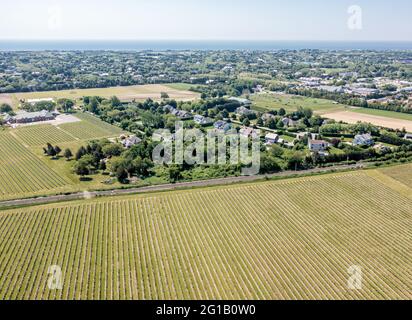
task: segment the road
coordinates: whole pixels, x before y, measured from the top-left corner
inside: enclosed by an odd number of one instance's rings
[[[50,203],[86,199],[97,197],[104,197],[120,195],[141,194],[146,193],[168,191],[190,188],[226,185],[243,182],[251,182],[278,177],[285,177],[297,175],[320,173],[325,173],[334,171],[353,170],[361,169],[364,167],[360,164],[355,164],[353,165],[343,165],[325,168],[317,168],[301,171],[286,171],[273,174],[263,175],[247,176],[231,177],[199,181],[183,182],[172,184],[155,185],[151,186],[125,189],[118,189],[102,191],[82,192],[64,195],[58,195],[43,197],[12,200],[0,202],[0,210],[9,207],[46,204]]]

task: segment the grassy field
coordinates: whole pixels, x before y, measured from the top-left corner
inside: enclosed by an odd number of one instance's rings
[[[99,199],[5,211],[0,212],[0,299],[291,299],[412,299],[412,238],[411,234],[412,212],[412,201],[364,172],[356,172],[270,182],[117,198]],[[49,290],[48,285],[48,267],[56,264],[62,269],[62,290]],[[354,265],[362,267],[362,290],[349,290],[347,285],[349,277],[348,268]]]
[[[116,137],[125,132],[120,128],[109,124],[88,113],[77,113],[74,115],[82,121],[77,122],[67,123],[57,126],[49,124],[38,124],[11,129],[11,134],[17,137],[24,144],[28,146],[43,146],[47,143],[55,144],[59,144],[78,140],[85,141],[92,139],[106,138],[111,137]]]
[[[77,100],[85,96],[99,96],[107,98],[115,95],[124,101],[130,101],[134,99],[138,101],[150,98],[156,100],[160,100],[160,95],[162,91],[168,94],[170,98],[178,100],[193,100],[198,98],[201,96],[194,92],[188,91],[191,85],[187,84],[167,84],[163,85],[157,84],[151,85],[141,85],[118,87],[83,89],[79,89],[55,91],[35,92],[8,94],[0,94],[0,101],[7,100],[10,104],[12,101],[16,109],[16,103],[21,99],[26,99],[53,98],[57,99],[62,98],[68,98]]]
[[[87,113],[76,113],[76,117],[82,120],[81,122],[77,122],[62,124],[58,127],[71,135],[77,139],[86,140],[117,136],[118,136],[124,132],[121,128],[114,126],[102,121],[96,117]]]
[[[309,107],[314,111],[318,113],[325,113],[337,111],[344,110],[349,107],[339,104],[334,104],[332,101],[323,99],[317,99],[306,97],[283,94],[256,94],[249,97],[253,103],[253,109],[255,110],[264,112],[264,111],[283,108],[288,112],[296,111],[299,106],[304,107]]]
[[[404,184],[411,188],[412,188],[412,166],[411,164],[407,164],[402,166],[391,167],[383,169],[382,170],[383,173]]]
[[[71,182],[61,176],[56,171],[52,170],[33,153],[22,145],[12,135],[7,132],[0,132],[0,200],[19,197],[25,197],[49,192],[52,190],[58,192]]]

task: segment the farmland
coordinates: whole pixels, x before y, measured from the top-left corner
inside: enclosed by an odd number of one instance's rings
[[[70,182],[52,170],[33,153],[22,145],[10,134],[6,132],[0,132],[0,199],[12,198],[21,196],[22,197],[33,195],[52,190],[57,191],[68,184]]]
[[[354,124],[360,121],[363,122],[371,123],[378,126],[395,129],[401,129],[405,128],[408,132],[412,132],[412,121],[379,115],[374,115],[375,110],[369,109],[364,110],[371,110],[371,114],[367,114],[366,111],[361,113],[356,111],[346,111],[334,112],[326,114],[323,114],[324,117],[336,120],[337,121],[342,121],[348,123]]]
[[[344,110],[349,107],[341,104],[335,104],[330,100],[310,98],[306,97],[284,94],[254,94],[250,98],[254,105],[253,109],[260,111],[278,110],[283,107],[287,112],[294,112],[299,106],[303,107],[307,107],[318,113],[334,112],[335,111]]]
[[[412,167],[411,163],[406,165],[393,167],[386,168],[382,170],[385,174],[402,183],[406,185],[411,188],[412,188]]]
[[[82,121],[80,121],[69,123],[65,123],[58,125],[45,124],[45,125],[38,124],[34,125],[19,127],[10,131],[15,136],[27,146],[43,146],[47,143],[57,144],[58,143],[72,142],[78,140],[86,140],[110,137],[116,137],[124,132],[122,129],[104,122],[92,115],[85,113],[77,113],[74,115]]]
[[[350,123],[355,123],[359,121],[365,122],[369,122],[376,125],[396,129],[402,129],[403,127],[412,132],[412,115],[404,113],[373,109],[352,107],[341,104],[336,104],[329,100],[312,98],[285,94],[258,94],[251,96],[251,100],[254,104],[253,109],[259,111],[278,110],[283,107],[287,112],[293,112],[299,107],[307,107],[312,109],[315,113],[327,118]]]
[[[54,144],[59,143],[73,141],[74,137],[52,125],[48,124],[44,125],[37,125],[20,127],[11,132],[15,135],[27,145],[34,146],[45,145],[46,143],[50,143]]]
[[[58,127],[70,134],[77,139],[87,140],[100,138],[111,137],[120,135],[124,131],[119,128],[106,123],[95,117],[89,114],[85,113],[77,113],[76,116],[83,121],[63,124]]]
[[[116,198],[98,199],[4,211],[0,212],[0,299],[289,299],[406,299],[412,297],[412,239],[410,231],[412,220],[412,200],[402,195],[365,172],[355,172],[260,183]],[[47,286],[48,276],[47,271],[50,265],[59,265],[62,271],[62,290],[50,290]],[[361,267],[363,274],[362,290],[348,290],[348,268],[354,265]]]
[[[182,100],[188,101],[196,99],[200,97],[200,95],[194,92],[189,91],[190,86],[182,84],[163,85],[157,84],[155,85],[144,85],[124,86],[104,88],[82,89],[65,90],[22,93],[10,94],[0,94],[0,101],[14,102],[14,108],[17,101],[23,99],[25,100],[30,99],[53,98],[57,99],[62,98],[67,98],[77,100],[85,96],[98,96],[106,98],[116,95],[123,101],[133,101],[131,100],[142,101],[151,98],[155,100],[160,100],[161,91],[167,93],[171,99]]]

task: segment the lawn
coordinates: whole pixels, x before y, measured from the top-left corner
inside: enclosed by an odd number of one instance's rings
[[[349,107],[339,104],[334,104],[333,101],[322,99],[317,99],[306,97],[283,94],[256,94],[251,96],[250,98],[253,103],[252,109],[264,112],[270,110],[278,110],[283,107],[287,112],[291,112],[296,111],[299,106],[304,107],[309,107],[314,111],[318,113],[325,113],[337,111],[344,110]]]
[[[258,183],[134,196],[88,200],[4,211],[0,212],[0,299],[140,299],[376,299],[410,299],[412,290],[411,276],[412,264],[411,246],[412,200],[363,172],[355,172]],[[52,265],[60,266],[62,273],[62,290],[50,290],[47,285],[49,277],[48,268]],[[348,289],[352,265],[360,268],[362,275],[362,290]]]

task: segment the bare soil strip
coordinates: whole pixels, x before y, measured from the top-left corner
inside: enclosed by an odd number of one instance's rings
[[[412,132],[412,121],[397,119],[393,119],[385,117],[372,115],[363,114],[349,111],[340,111],[342,112],[337,112],[325,114],[322,116],[324,117],[336,120],[337,121],[342,121],[348,123],[354,124],[360,121],[370,123],[378,126],[395,129],[401,129],[405,128],[408,132]]]

